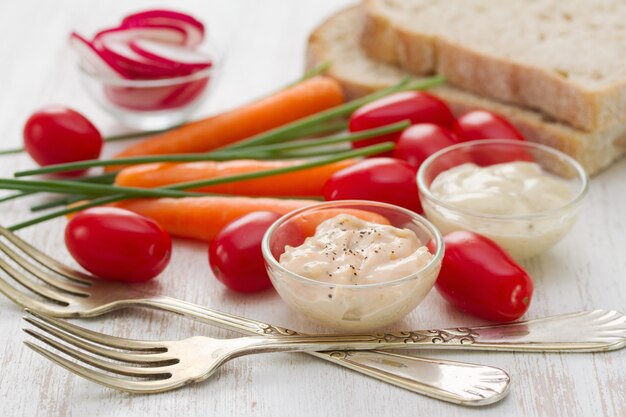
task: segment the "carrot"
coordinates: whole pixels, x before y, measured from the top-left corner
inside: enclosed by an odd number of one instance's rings
[[[269,130],[304,117],[341,104],[344,99],[339,82],[327,77],[317,76],[254,102],[224,113],[188,124],[148,139],[130,147],[116,156],[121,157],[144,155],[207,152]]]
[[[300,160],[233,160],[222,162],[207,161],[184,163],[158,163],[137,165],[123,169],[116,177],[115,184],[119,186],[154,188],[180,183],[221,177],[293,166],[305,162]],[[323,196],[323,187],[326,181],[336,172],[357,163],[357,159],[348,159],[322,166],[274,176],[198,188],[193,190],[210,193],[227,194],[236,194],[248,196]]]
[[[301,233],[306,237],[312,236],[315,234],[317,226],[323,222],[336,216],[342,214],[349,214],[366,221],[386,225],[390,224],[389,220],[385,217],[377,213],[365,210],[357,209],[326,209],[321,211],[315,211],[304,213],[293,217],[293,221],[297,223]]]
[[[270,211],[281,214],[316,203],[316,201],[308,200],[237,197],[191,197],[184,198],[135,199],[113,203],[114,206],[121,207],[153,219],[157,222],[172,235],[206,241],[210,241],[227,224],[241,216],[254,211]]]

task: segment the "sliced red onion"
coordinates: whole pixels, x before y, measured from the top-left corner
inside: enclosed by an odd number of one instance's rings
[[[180,68],[184,72],[191,72],[209,67],[213,64],[210,57],[191,48],[168,45],[152,41],[139,39],[129,42],[129,48],[139,55],[150,60],[169,66]]]
[[[163,24],[148,24],[140,27],[131,27],[123,26],[102,30],[97,33],[94,38],[94,43],[97,47],[100,39],[104,37],[127,42],[134,39],[147,39],[169,44],[184,45],[187,43],[187,32],[178,26]]]
[[[167,10],[162,10],[156,9],[136,13],[126,16],[122,21],[122,26],[129,27],[144,27],[150,25],[169,25],[178,27],[186,32],[187,36],[185,44],[190,46],[194,46],[200,44],[204,38],[205,31],[204,24],[193,17],[184,13]]]
[[[194,50],[193,46],[203,41],[205,29],[202,23],[188,14],[167,10],[150,10],[126,16],[120,26],[103,30],[97,33],[92,42],[75,33],[71,35],[72,46],[80,55],[83,62],[94,70],[100,76],[131,79],[153,79],[183,76],[211,66],[211,58]]]
[[[105,34],[97,40],[96,47],[104,52],[104,55],[110,57],[110,60],[114,62],[116,66],[124,68],[136,78],[150,79],[153,78],[166,78],[178,76],[184,73],[178,65],[165,63],[153,60],[139,54],[129,47],[129,43],[124,39]]]
[[[105,56],[90,42],[76,32],[72,32],[70,36],[70,45],[79,55],[82,61],[92,69],[99,76],[114,78],[129,78],[128,74],[122,69],[118,67],[109,58]]]

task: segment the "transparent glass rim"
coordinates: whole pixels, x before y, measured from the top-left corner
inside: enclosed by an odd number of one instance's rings
[[[570,211],[576,207],[584,200],[589,188],[589,178],[583,167],[574,159],[561,151],[545,145],[525,141],[510,139],[486,139],[459,143],[445,148],[429,156],[420,167],[417,174],[417,181],[419,192],[434,204],[454,213],[487,221],[509,221],[516,220],[531,221],[554,217]],[[502,145],[534,150],[555,156],[562,160],[570,167],[574,169],[581,184],[580,188],[574,198],[562,206],[539,213],[523,215],[489,214],[460,208],[438,198],[430,191],[430,187],[426,183],[425,176],[430,166],[443,156],[461,149],[484,147],[490,145]]]
[[[444,252],[444,243],[443,238],[439,230],[429,221],[424,217],[412,211],[390,204],[365,200],[340,200],[336,201],[323,202],[292,211],[283,216],[274,222],[268,229],[264,235],[262,241],[262,253],[265,260],[272,268],[275,268],[286,274],[293,279],[309,285],[317,285],[326,287],[331,286],[338,288],[348,288],[354,290],[373,288],[379,288],[393,285],[418,278],[437,266],[441,263]],[[355,205],[384,208],[398,212],[406,215],[424,227],[432,235],[435,242],[437,250],[433,257],[427,265],[411,274],[407,276],[390,281],[376,283],[357,285],[336,283],[324,281],[317,281],[295,273],[281,265],[273,255],[270,248],[270,239],[277,228],[288,220],[304,212],[322,208],[338,208]]]

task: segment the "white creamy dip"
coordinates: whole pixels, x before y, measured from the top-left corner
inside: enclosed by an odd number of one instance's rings
[[[430,185],[430,192],[438,199],[462,211],[449,210],[430,201],[425,201],[424,208],[427,216],[444,234],[456,230],[471,230],[489,237],[498,243],[514,257],[518,259],[526,258],[545,251],[559,240],[569,230],[576,217],[571,213],[565,212],[543,217],[537,216],[565,206],[574,198],[569,181],[544,171],[541,166],[533,162],[518,161],[481,167],[468,162],[440,173]],[[516,216],[529,216],[525,218],[510,218]]]
[[[486,214],[507,215],[524,215],[540,213],[561,207],[568,203],[573,198],[571,189],[567,181],[545,172],[538,163],[518,161],[481,167],[471,163],[466,163],[445,171],[436,177],[430,187],[430,191],[438,198],[456,207]]]
[[[303,244],[297,247],[287,246],[279,261],[282,266],[294,273],[318,281],[347,285],[363,285],[391,281],[411,275],[428,264],[433,256],[421,243],[413,231],[365,221],[352,215],[342,214],[321,223],[316,229],[315,235],[307,238]]]
[[[307,238],[303,244],[297,247],[286,246],[279,260],[281,268],[268,267],[273,285],[285,302],[311,319],[327,327],[350,332],[364,332],[383,328],[405,316],[419,304],[433,287],[441,265],[440,259],[435,265],[431,261],[434,257],[421,242],[413,230],[368,222],[351,215],[341,214],[318,224],[315,234]],[[406,227],[417,227],[415,223],[407,222]],[[308,278],[307,280],[296,277],[292,274]]]

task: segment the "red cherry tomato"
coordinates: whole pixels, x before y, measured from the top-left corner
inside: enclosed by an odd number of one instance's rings
[[[171,256],[172,242],[168,233],[157,223],[153,220],[123,209],[110,207],[96,207],[81,212],[72,218],[65,229],[65,243],[70,253],[77,262],[88,271],[103,279],[133,282],[147,281],[155,277],[163,271],[168,264]]]
[[[474,110],[464,114],[457,119],[454,124],[454,132],[461,141],[467,141],[485,139],[511,139],[524,140],[523,135],[507,120],[501,116],[491,112],[482,110]]]
[[[340,200],[349,199],[378,201],[393,204],[421,213],[422,209],[418,194],[416,182],[416,170],[406,162],[398,159],[390,158],[370,158],[337,172],[331,176],[324,186],[324,196],[326,200]]]
[[[249,293],[261,291],[273,287],[266,271],[261,246],[263,235],[273,222],[282,216],[275,213],[266,211],[260,211],[247,214],[235,220],[224,227],[210,244],[209,251],[209,262],[216,278],[229,288],[236,291]]]
[[[103,141],[99,132],[89,120],[79,113],[69,108],[61,106],[48,106],[34,113],[27,121],[23,130],[24,146],[29,155],[41,166],[85,160],[98,158],[102,149]],[[81,170],[61,174],[72,176],[79,175],[86,170]]]
[[[522,134],[509,122],[504,118],[494,113],[482,110],[477,110],[466,113],[457,119],[454,126],[454,132],[462,142],[485,139],[500,139],[525,140]],[[508,148],[499,150],[494,148],[488,155],[473,155],[474,162],[480,166],[487,166],[497,163],[501,163],[517,161],[534,161],[532,155],[522,149],[512,151]]]
[[[486,237],[471,232],[459,231],[444,236],[445,252],[441,270],[435,286],[445,299],[458,309],[488,320],[497,321],[511,321],[520,318],[527,310],[530,304],[533,292],[533,281],[526,271],[498,245]]]
[[[352,115],[349,122],[349,131],[354,132],[375,128],[409,119],[412,124],[419,123],[430,123],[452,128],[454,118],[451,111],[445,102],[427,93],[412,91],[407,91],[390,95],[374,101],[359,108]],[[352,146],[358,148],[389,141],[396,141],[400,135],[400,131],[390,134],[381,136],[366,140],[355,142]]]
[[[433,124],[416,124],[405,129],[400,136],[395,149],[393,153],[393,157],[401,159],[407,162],[412,166],[417,169],[429,156],[438,151],[459,142],[457,137],[449,130],[443,127]]]

